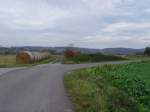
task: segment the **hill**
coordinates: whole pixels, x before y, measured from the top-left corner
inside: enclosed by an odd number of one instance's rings
[[[143,53],[144,51],[144,49],[140,49],[124,48],[110,48],[100,49],[84,48],[74,47],[74,49],[78,52],[85,54],[103,53],[105,54],[120,55],[126,55],[130,54]],[[23,46],[21,47],[0,47],[0,54],[14,54],[20,51],[39,51],[37,52],[42,51],[48,51],[52,53],[60,54],[64,52],[68,47],[46,47],[34,46],[36,47],[30,46]]]
[[[124,55],[133,54],[140,53],[144,53],[144,49],[139,49],[125,48],[106,48],[101,51],[105,54],[108,54],[117,55],[115,54],[120,55]]]

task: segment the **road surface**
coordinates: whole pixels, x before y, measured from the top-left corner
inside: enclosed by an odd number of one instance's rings
[[[25,67],[21,67],[17,68],[0,68],[0,75],[2,75],[9,72],[20,69],[23,69]]]
[[[55,64],[49,64],[37,66],[21,69],[10,71],[1,75],[0,76],[0,112],[73,112],[73,109],[71,104],[68,98],[64,88],[63,81],[64,73],[71,70],[76,69],[106,64],[111,64],[126,63],[124,62],[108,62],[104,63],[84,64],[71,65]]]

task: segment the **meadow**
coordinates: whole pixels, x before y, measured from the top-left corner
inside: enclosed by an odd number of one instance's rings
[[[112,65],[108,65],[93,67],[70,72],[65,76],[64,80],[65,86],[68,92],[68,94],[72,102],[76,112],[149,112],[150,108],[150,61],[143,61],[141,62],[136,62],[128,64]]]

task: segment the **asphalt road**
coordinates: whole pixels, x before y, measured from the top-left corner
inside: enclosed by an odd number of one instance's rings
[[[63,81],[64,73],[71,70],[76,69],[106,64],[112,64],[127,63],[125,62],[107,62],[105,63],[84,64],[71,65],[55,64],[51,64],[36,66],[34,67],[15,70],[0,75],[0,112],[73,112],[73,109],[71,103],[68,98],[64,88]]]
[[[23,69],[25,67],[21,67],[17,68],[0,68],[0,75],[2,75],[9,72],[20,69]]]

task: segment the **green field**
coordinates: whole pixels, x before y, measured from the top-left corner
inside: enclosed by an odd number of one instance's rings
[[[48,58],[44,60],[32,63],[28,64],[17,64],[16,61],[16,56],[14,55],[0,55],[0,68],[13,67],[29,66],[34,66],[35,65],[42,64],[51,63],[49,62],[53,63],[60,62],[62,60],[62,56],[58,55],[52,55]]]
[[[71,72],[66,75],[64,80],[65,84],[67,90],[71,100],[72,100],[76,112],[150,112],[150,61],[146,62],[142,62],[126,64],[116,65],[107,65],[90,68]]]
[[[96,62],[111,61],[126,60],[125,58],[117,56],[110,55],[106,55],[98,53],[99,54],[80,54],[73,57],[65,57],[64,59],[64,63],[68,64],[81,63],[85,63]]]
[[[139,60],[146,61],[150,60],[150,56],[138,55],[126,55],[128,56],[123,56],[126,58],[130,60]]]

